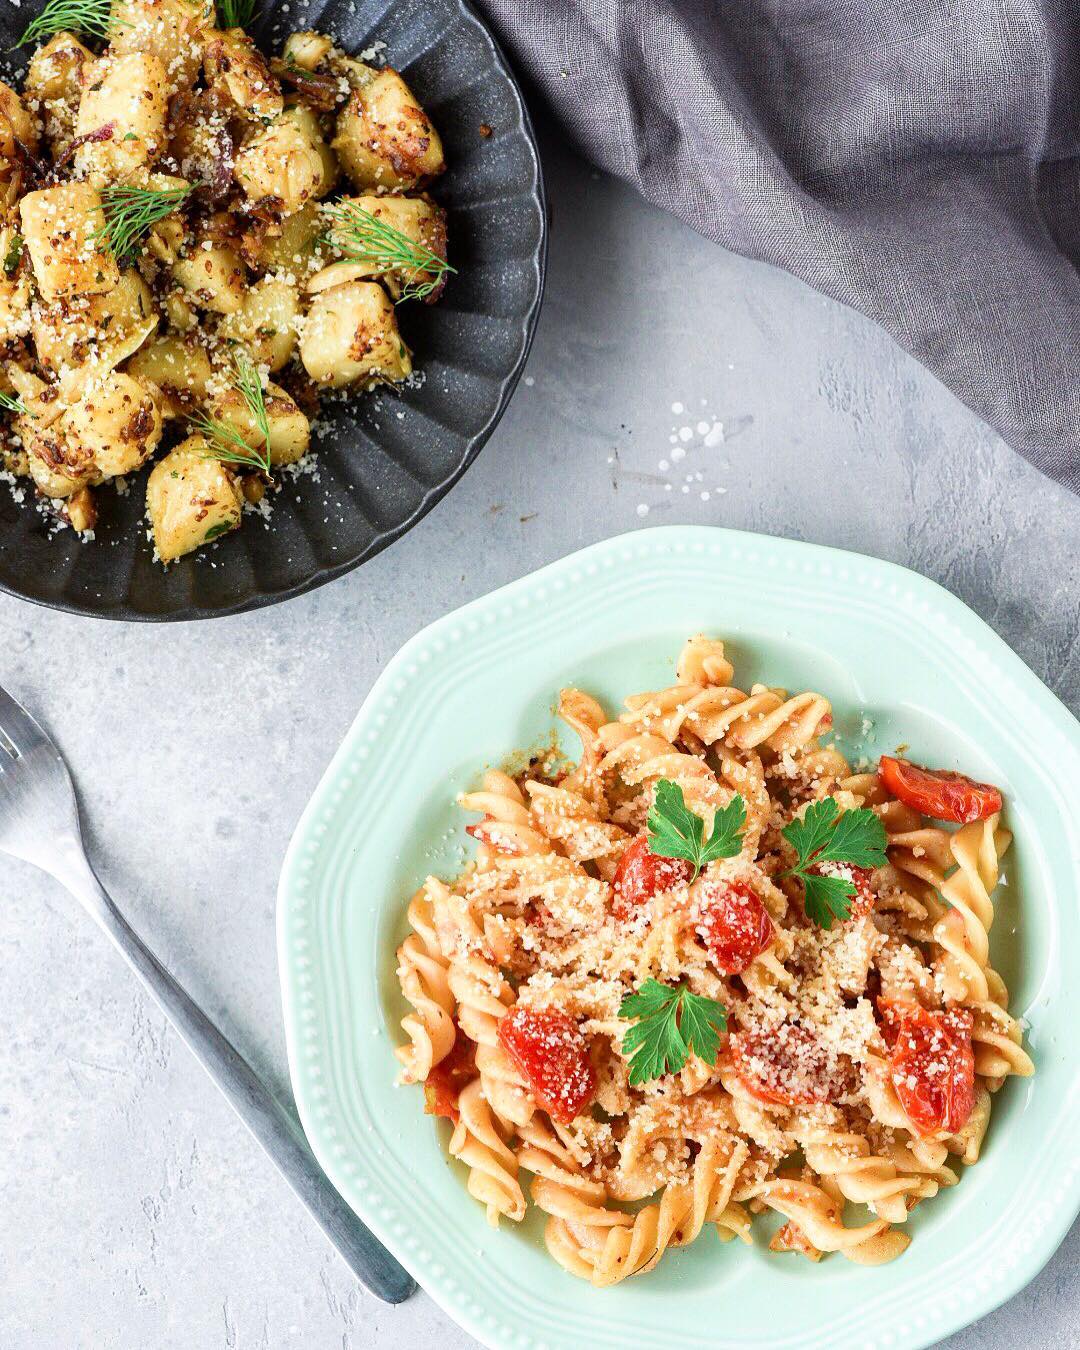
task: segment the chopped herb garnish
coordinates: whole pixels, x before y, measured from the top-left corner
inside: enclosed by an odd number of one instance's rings
[[[114,28],[132,26],[125,21],[111,18],[112,0],[48,0],[43,9],[30,23],[16,45],[25,45],[41,41],[65,30],[105,40]]]
[[[101,194],[105,224],[90,237],[105,245],[120,265],[132,259],[146,234],[158,223],[173,213],[200,184],[196,182],[182,187],[163,189],[154,189],[126,186],[105,187]]]
[[[215,523],[206,531],[203,543],[209,542],[227,532],[232,528],[235,522],[229,521]]]
[[[650,978],[635,992],[624,997],[619,1008],[619,1018],[636,1019],[623,1036],[622,1051],[629,1056],[629,1084],[635,1086],[682,1069],[691,1051],[708,1064],[715,1065],[719,1050],[719,1033],[726,1030],[726,1009],[718,1001],[692,993],[684,982],[673,988]]]
[[[221,19],[221,26],[226,29],[239,28],[247,28],[252,22],[259,7],[258,0],[219,0],[218,9]]]
[[[17,269],[21,259],[24,243],[23,237],[17,233],[13,235],[3,262],[3,268],[5,275],[9,278],[13,276]]]
[[[0,390],[0,407],[19,416],[29,416],[27,408],[17,396],[12,396]]]
[[[658,856],[689,861],[693,867],[692,882],[706,863],[719,859],[736,856],[741,852],[746,820],[745,802],[737,793],[728,805],[715,812],[712,833],[707,841],[704,837],[704,821],[686,806],[681,786],[670,780],[662,779],[656,784],[654,803],[647,817],[649,851]]]
[[[424,299],[439,289],[446,275],[457,271],[447,261],[422,244],[355,203],[339,203],[323,209],[332,227],[326,242],[341,253],[345,260],[369,266],[377,273],[397,273],[403,280],[402,299]]]
[[[193,426],[208,438],[212,447],[209,457],[223,462],[241,465],[270,476],[272,468],[270,446],[270,430],[264,391],[259,373],[245,352],[238,348],[234,350],[234,372],[233,387],[240,393],[262,439],[261,446],[252,447],[233,424],[206,413],[199,413],[190,419]]]
[[[840,875],[822,875],[817,869],[819,864],[829,862],[870,869],[886,865],[886,833],[881,821],[871,810],[863,808],[841,812],[836,799],[829,797],[808,806],[802,819],[792,820],[781,832],[796,851],[797,863],[781,875],[795,877],[802,881],[805,891],[804,906],[808,918],[822,928],[831,929],[834,918],[843,921],[850,917],[851,902],[857,893],[855,883]]]

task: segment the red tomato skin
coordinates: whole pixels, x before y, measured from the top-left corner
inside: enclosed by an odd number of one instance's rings
[[[975,1103],[971,1012],[964,1008],[930,1011],[911,1001],[878,1002],[883,1017],[882,1034],[890,1048],[890,1077],[901,1104],[917,1134],[923,1137],[940,1133],[954,1134],[965,1125]]]
[[[595,1075],[589,1059],[585,1037],[574,1020],[557,1008],[535,1009],[516,1004],[503,1016],[498,1027],[498,1042],[525,1079],[537,1104],[559,1123],[568,1124],[579,1114],[595,1092]]]
[[[775,935],[774,925],[761,899],[749,884],[741,881],[718,881],[704,880],[698,885],[696,898],[700,913],[697,930],[702,937],[718,970],[725,975],[741,974],[773,942]]]
[[[732,1033],[728,1042],[732,1065],[743,1086],[751,1095],[764,1104],[789,1107],[830,1101],[839,1095],[839,1085],[830,1070],[827,1052],[812,1032],[797,1024],[785,1023],[773,1031],[743,1030]],[[801,1054],[810,1071],[799,1074],[793,1066],[795,1054]],[[765,1064],[766,1074],[761,1073],[760,1064]]]
[[[1003,804],[1002,793],[995,786],[975,781],[961,774],[943,770],[931,770],[891,756],[881,756],[878,773],[883,786],[897,799],[928,817],[963,824],[983,819],[1001,811]]]
[[[457,1103],[460,1090],[475,1076],[475,1056],[473,1043],[459,1033],[449,1054],[441,1061],[432,1067],[424,1081],[425,1113],[444,1118],[456,1123],[459,1118]]]
[[[618,919],[627,920],[654,895],[690,880],[694,868],[685,860],[661,857],[650,852],[647,832],[643,832],[634,839],[621,856],[614,875],[612,912]]]

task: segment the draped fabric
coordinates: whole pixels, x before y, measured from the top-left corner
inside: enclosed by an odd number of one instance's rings
[[[692,0],[481,0],[515,63],[586,157],[731,250],[773,263],[877,321],[1043,473],[1080,492],[1080,6],[1070,0]]]

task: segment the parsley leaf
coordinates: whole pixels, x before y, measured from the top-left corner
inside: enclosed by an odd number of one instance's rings
[[[683,1068],[691,1051],[710,1064],[715,1064],[719,1050],[719,1032],[726,1030],[726,1008],[716,1000],[693,994],[685,983],[673,988],[650,978],[635,992],[623,998],[618,1015],[625,1019],[636,1019],[623,1036],[622,1049],[629,1057],[629,1084],[635,1086]]]
[[[715,813],[713,829],[708,841],[704,839],[704,821],[686,806],[681,786],[670,780],[662,779],[656,784],[654,804],[647,817],[649,851],[658,856],[689,861],[693,867],[692,882],[707,862],[738,855],[742,847],[742,835],[747,820],[744,799],[737,793],[729,804]]]
[[[808,806],[802,819],[792,820],[781,833],[797,852],[796,865],[780,875],[797,877],[804,884],[806,916],[822,928],[830,929],[834,919],[845,920],[850,916],[851,901],[856,894],[855,883],[841,876],[820,875],[813,870],[819,863],[832,862],[867,869],[883,866],[887,862],[885,829],[880,820],[871,810],[864,808],[842,812],[834,798],[829,797]]]

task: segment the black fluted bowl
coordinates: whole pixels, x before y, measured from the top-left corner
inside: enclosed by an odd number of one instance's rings
[[[319,417],[317,474],[288,481],[276,496],[270,527],[250,516],[239,531],[165,569],[154,561],[144,519],[145,471],[122,498],[106,485],[98,494],[97,541],[84,545],[70,529],[51,534],[49,519],[0,485],[0,589],[38,604],[99,617],[130,620],[188,620],[234,613],[287,599],[343,575],[404,534],[456,483],[492,433],[521,375],[540,307],[546,255],[546,214],[542,178],[534,136],[518,86],[491,34],[463,0],[311,0],[278,17],[271,12],[256,35],[276,50],[287,32],[308,27],[324,30],[349,52],[360,52],[377,40],[387,43],[386,58],[404,76],[435,123],[444,142],[448,169],[432,191],[449,213],[450,259],[457,269],[437,306],[399,306],[399,323],[424,379],[419,386],[330,402]],[[37,7],[0,10],[0,44],[15,42]]]

